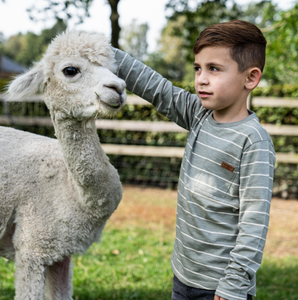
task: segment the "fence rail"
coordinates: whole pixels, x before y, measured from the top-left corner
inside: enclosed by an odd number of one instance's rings
[[[96,120],[96,127],[99,129],[132,131],[155,132],[187,132],[186,130],[171,122],[165,122],[161,121],[157,122],[139,121],[113,120]],[[183,157],[184,147],[166,147],[148,146],[126,145],[122,145],[102,144],[103,147],[107,154],[135,156],[178,157]],[[51,119],[48,117],[32,117],[10,116],[8,115],[0,115],[0,124],[5,125],[11,125],[44,126],[49,127],[53,126]],[[256,97],[251,99],[251,105],[255,106],[272,107],[298,107],[298,99],[270,98]],[[298,126],[294,125],[279,125],[263,124],[263,126],[268,132],[271,135],[298,136]],[[276,162],[298,164],[298,154],[290,153],[276,153]],[[128,96],[127,104],[136,105],[149,105],[151,104],[136,96]],[[23,99],[22,102],[43,102],[43,98],[41,95],[37,95]],[[0,94],[0,101],[4,100],[3,94]]]

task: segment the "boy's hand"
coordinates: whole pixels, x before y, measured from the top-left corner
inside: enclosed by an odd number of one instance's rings
[[[220,297],[217,295],[215,295],[214,298],[214,300],[227,300],[227,299]]]

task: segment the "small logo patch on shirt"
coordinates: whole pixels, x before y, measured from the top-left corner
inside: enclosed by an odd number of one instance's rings
[[[222,162],[221,167],[225,168],[226,169],[231,172],[233,172],[235,168],[231,165],[225,162]]]

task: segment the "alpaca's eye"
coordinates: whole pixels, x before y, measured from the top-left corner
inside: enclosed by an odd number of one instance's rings
[[[77,68],[73,67],[67,67],[63,69],[63,71],[64,75],[72,77],[76,75],[79,71]]]

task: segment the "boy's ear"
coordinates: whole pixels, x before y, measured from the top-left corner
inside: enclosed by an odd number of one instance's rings
[[[44,82],[43,61],[37,63],[34,67],[25,73],[16,77],[13,81],[9,83],[7,92],[6,93],[6,100],[16,100],[20,99],[25,96],[29,96],[38,92],[42,92],[44,87]]]
[[[262,74],[261,70],[259,68],[255,67],[251,68],[250,67],[247,71],[247,75],[245,84],[245,88],[249,90],[253,90],[258,84],[260,81]]]

